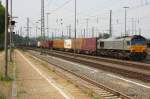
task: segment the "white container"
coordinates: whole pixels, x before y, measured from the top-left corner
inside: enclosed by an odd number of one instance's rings
[[[72,40],[71,39],[68,39],[64,40],[64,48],[67,49],[71,49],[72,47]]]

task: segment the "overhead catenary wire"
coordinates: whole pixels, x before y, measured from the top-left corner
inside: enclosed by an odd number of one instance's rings
[[[57,8],[51,11],[52,15],[53,14],[68,4],[73,0],[67,0],[66,2],[61,5]]]
[[[93,24],[98,24],[97,27],[100,28],[104,28],[100,26],[103,25],[105,25],[105,28],[108,28],[106,27],[107,22],[109,19],[109,10],[106,10],[103,12],[100,11],[100,14],[99,11],[97,11],[98,13],[94,15],[90,14],[92,15],[87,15],[87,17],[86,14],[85,16],[86,10],[85,13],[83,12],[77,12],[78,16],[78,21],[77,23],[78,27],[81,26],[81,28],[85,27],[86,23],[85,25],[85,18],[89,18],[90,20],[90,26],[93,26]],[[60,20],[62,17],[64,21],[64,24],[65,26],[69,24],[71,24],[73,26],[71,23],[74,19],[73,18],[74,15],[73,12],[69,12],[68,14],[64,14],[58,13],[61,9],[61,12],[66,11],[68,11],[68,9],[66,9],[67,5],[70,6],[70,4],[69,3],[73,0],[68,0],[64,1],[62,4],[56,5],[58,6],[54,9],[53,7],[53,10],[49,10],[52,14],[53,16],[57,16],[57,18],[55,17],[52,21],[53,24],[54,22],[54,20]],[[138,2],[135,2],[135,0],[128,0],[123,2],[129,2],[129,5],[133,4],[135,5],[130,6],[130,12],[132,12],[132,10],[136,10],[135,9],[144,7],[149,5],[149,2],[150,0],[138,0]],[[120,17],[116,17],[112,19],[114,20],[112,24],[113,25],[123,25],[123,15]],[[121,8],[120,8],[116,10],[112,9],[115,14],[118,13],[124,14],[123,13],[123,9]],[[141,21],[145,19],[146,20],[150,19],[148,17],[146,18],[139,17]],[[58,23],[56,26],[56,24],[52,27],[56,28],[54,27],[60,28]],[[48,0],[50,5],[52,2],[53,1],[54,4],[54,2],[53,0]],[[133,17],[134,16],[130,16],[126,19],[129,20],[129,18]],[[115,24],[113,23],[117,22],[118,19],[119,23]],[[140,5],[139,1],[142,1]],[[96,10],[92,11],[95,12],[96,12]],[[144,24],[144,21],[140,22],[142,23],[143,22]],[[55,3],[57,1],[59,0],[56,0]],[[121,21],[122,23],[120,23]]]

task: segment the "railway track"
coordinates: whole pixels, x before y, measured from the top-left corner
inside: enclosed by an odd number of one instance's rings
[[[74,53],[63,52],[59,51],[55,51],[45,50],[44,52],[48,54],[56,57],[63,58],[63,59],[75,62],[86,65],[87,66],[92,66],[92,67],[100,69],[114,73],[116,73],[122,75],[126,77],[132,78],[144,81],[145,82],[150,82],[150,65],[145,63],[135,62],[120,60],[114,59],[110,59],[98,57],[84,55],[78,54],[77,53],[75,58],[73,54]],[[39,49],[31,49],[33,50],[40,51]]]
[[[103,99],[134,99],[124,94],[113,89],[109,88],[108,87],[93,80],[89,78],[84,75],[77,73],[76,71],[70,70],[60,66],[60,62],[59,65],[49,61],[49,60],[46,56],[42,56],[42,55],[30,52],[28,53],[30,53],[34,56],[38,58],[51,64],[57,67],[54,68],[58,67],[56,68],[62,69],[62,70],[67,72],[73,75],[74,75],[79,78],[92,84],[93,85],[99,87],[97,88],[101,88],[100,89],[98,94],[103,97],[105,98]]]
[[[144,61],[140,62],[129,61],[127,60],[122,60],[109,58],[99,57],[87,55],[81,54],[76,54],[77,57],[81,57],[86,59],[95,60],[93,61],[97,60],[95,61],[109,62],[115,64],[122,65],[126,64],[126,66],[131,67],[135,67],[141,69],[146,69],[150,70],[150,56],[148,56],[148,59]],[[75,54],[73,53],[65,52],[53,50],[53,52],[67,55],[73,56]],[[45,51],[49,51],[51,50],[47,50]]]

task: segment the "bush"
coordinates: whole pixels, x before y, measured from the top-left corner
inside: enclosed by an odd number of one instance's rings
[[[7,81],[10,82],[8,81],[13,81],[13,78],[8,76],[6,77],[1,76],[0,79],[2,81]]]
[[[6,99],[6,98],[0,91],[0,99]]]
[[[0,49],[2,49],[4,44],[4,38],[5,24],[5,9],[2,5],[0,1]]]

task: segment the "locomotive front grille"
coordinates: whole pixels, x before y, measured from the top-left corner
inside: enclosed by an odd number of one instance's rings
[[[146,46],[134,45],[135,46],[131,46],[130,49],[131,52],[141,53],[146,52],[147,47]]]

